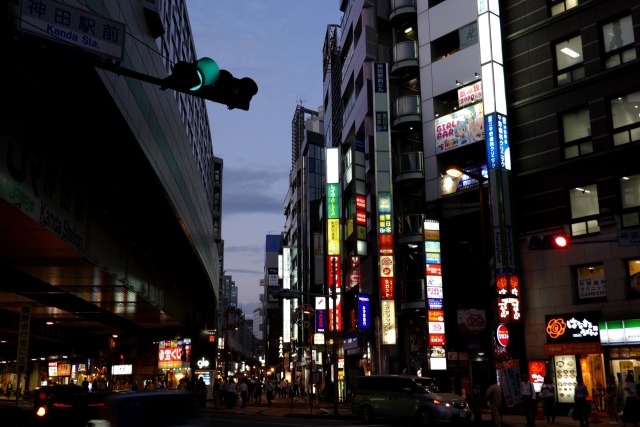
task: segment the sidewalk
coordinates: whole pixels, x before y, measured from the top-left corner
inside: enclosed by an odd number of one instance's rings
[[[238,403],[231,409],[225,406],[221,406],[216,410],[212,400],[207,401],[206,411],[217,412],[260,415],[278,417],[297,417],[355,419],[356,417],[351,414],[350,403],[338,403],[336,413],[333,403],[323,400],[313,402],[314,406],[310,407],[308,402],[295,398],[293,404],[286,398],[275,400],[270,407],[265,401],[258,405],[250,403],[244,408],[240,408]],[[545,419],[537,419],[534,427],[579,427],[579,422],[565,415],[557,416],[554,424],[547,424]],[[517,414],[504,414],[503,418],[502,427],[527,427],[525,417]],[[590,426],[610,427],[609,418],[606,414],[600,412],[590,418]],[[491,415],[488,409],[484,409],[481,414],[481,426],[491,426]],[[479,425],[473,419],[472,414],[470,426]],[[621,426],[621,422],[616,425]]]
[[[310,404],[307,400],[300,398],[295,398],[292,403],[288,398],[278,398],[269,406],[264,398],[261,404],[248,403],[245,408],[240,408],[240,404],[236,403],[231,409],[221,404],[216,410],[212,399],[207,401],[205,410],[214,412],[255,414],[278,417],[288,416],[303,417],[351,418],[350,404],[339,403],[335,409],[333,403],[321,399],[320,401],[314,400]]]

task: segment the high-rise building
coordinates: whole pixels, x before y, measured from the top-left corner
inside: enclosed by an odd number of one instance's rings
[[[292,374],[304,378],[304,383],[308,386],[313,384],[310,366],[322,364],[321,352],[325,350],[324,345],[318,344],[314,337],[316,333],[314,317],[317,297],[324,294],[324,263],[321,255],[322,247],[322,200],[325,192],[324,183],[324,164],[323,110],[316,111],[297,105],[292,121],[292,163],[289,178],[289,187],[284,203],[285,225],[282,238],[283,252],[283,270],[287,269],[289,273],[287,277],[283,277],[283,288],[299,292],[299,297],[291,299],[283,298],[278,301],[278,308],[292,314],[290,320],[284,324],[282,328],[289,328],[291,333],[282,333],[282,353],[285,364],[292,370]],[[287,370],[283,370],[279,373],[286,374]]]

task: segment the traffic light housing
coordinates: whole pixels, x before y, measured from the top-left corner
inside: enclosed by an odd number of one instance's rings
[[[196,95],[208,100],[226,105],[230,109],[236,108],[248,111],[250,106],[250,102],[252,98],[258,91],[258,87],[254,80],[246,77],[238,79],[226,70],[220,70],[219,78],[215,84],[203,87],[196,91]]]
[[[186,93],[196,94],[198,90],[205,86],[213,84],[217,81],[220,75],[220,70],[216,62],[210,58],[204,57],[194,63],[190,63],[182,61],[177,62],[172,69],[172,74],[162,81],[161,89],[164,90],[168,88]]]
[[[564,249],[568,246],[569,242],[568,238],[565,234],[561,233],[555,234],[549,234],[541,236],[534,236],[530,237],[528,241],[528,245],[529,249],[535,250],[546,249]]]
[[[161,89],[172,89],[218,103],[227,105],[228,109],[240,109],[248,111],[252,97],[258,92],[258,87],[254,80],[246,77],[238,79],[226,70],[220,70],[217,64],[214,60],[204,57],[193,63],[180,61],[173,66],[171,75],[162,80]]]

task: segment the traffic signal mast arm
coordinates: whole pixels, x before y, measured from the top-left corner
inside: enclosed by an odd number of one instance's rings
[[[252,97],[258,92],[258,87],[253,79],[245,77],[240,79],[236,78],[228,71],[219,69],[214,60],[205,57],[194,63],[180,61],[174,65],[171,75],[163,79],[155,77],[120,66],[115,66],[111,63],[97,61],[94,65],[98,67],[115,73],[160,86],[161,90],[170,89],[226,105],[230,109],[236,108],[248,111]]]

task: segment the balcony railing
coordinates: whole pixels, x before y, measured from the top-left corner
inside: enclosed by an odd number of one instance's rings
[[[416,0],[389,0],[389,11],[390,9],[389,19],[393,20],[401,15],[409,13],[417,13],[416,4]]]
[[[395,178],[396,182],[409,179],[418,179],[424,177],[424,163],[423,152],[419,151],[417,152],[408,152],[396,156],[394,166]]]
[[[392,55],[393,63],[391,69],[391,73],[409,67],[418,67],[418,44],[414,41],[404,41],[395,45],[392,49]]]
[[[395,100],[394,107],[394,125],[409,122],[420,122],[421,118],[421,101],[419,95],[410,95],[401,97]]]
[[[401,217],[401,220],[399,229],[400,243],[404,243],[406,241],[412,241],[421,240],[423,235],[424,222],[426,218],[426,214],[412,214]]]

